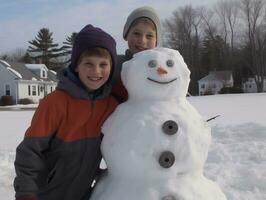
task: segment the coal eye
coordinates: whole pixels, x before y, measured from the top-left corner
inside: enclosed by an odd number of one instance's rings
[[[173,67],[174,65],[174,61],[172,60],[167,60],[166,64],[167,64],[168,67]]]
[[[152,68],[156,67],[157,65],[157,61],[155,60],[151,60],[148,62],[148,66]]]

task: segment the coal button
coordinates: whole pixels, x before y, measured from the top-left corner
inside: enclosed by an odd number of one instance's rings
[[[160,155],[159,160],[159,164],[164,168],[169,168],[173,165],[175,161],[175,157],[173,153],[169,151],[165,151]]]
[[[164,122],[163,127],[162,125],[163,132],[169,135],[173,135],[173,134],[177,133],[178,129],[178,126],[176,122],[172,120],[167,120],[169,121]]]

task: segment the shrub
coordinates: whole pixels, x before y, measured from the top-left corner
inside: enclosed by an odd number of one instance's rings
[[[28,98],[22,98],[24,99],[19,99],[19,102],[17,103],[25,105],[29,104],[33,104],[34,103],[33,100],[32,100]]]
[[[225,87],[221,89],[219,93],[220,94],[227,94],[240,93],[244,93],[242,88],[236,87]]]
[[[206,90],[208,91],[205,91],[203,95],[213,95],[213,92],[210,90]]]
[[[5,106],[9,105],[13,105],[14,104],[13,97],[12,96],[4,95],[6,96],[2,96],[1,99],[1,105]]]

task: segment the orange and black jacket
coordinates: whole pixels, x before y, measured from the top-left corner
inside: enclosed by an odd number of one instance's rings
[[[88,199],[88,195],[90,191],[90,187],[97,173],[101,159],[100,147],[101,139],[101,127],[106,118],[110,115],[117,105],[116,101],[113,97],[108,95],[111,88],[111,81],[99,90],[93,93],[88,93],[73,73],[69,68],[59,74],[59,82],[57,90],[46,96],[40,103],[34,115],[30,126],[26,131],[24,139],[17,148],[15,163],[16,176],[14,182],[14,186],[16,193],[16,199],[59,200],[77,200]]]

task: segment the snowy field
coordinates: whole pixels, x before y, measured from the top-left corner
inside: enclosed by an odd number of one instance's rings
[[[266,113],[265,109],[266,99],[266,93],[261,94],[250,94],[222,95],[195,97],[189,97],[188,99],[198,110],[203,115],[206,120],[217,115],[221,116],[209,122],[212,129],[212,133],[213,139],[204,172],[207,177],[217,182],[221,187],[229,200],[266,200]],[[0,121],[1,125],[0,140],[0,199],[14,199],[14,194],[12,186],[14,175],[14,169],[13,165],[16,147],[22,139],[24,133],[30,122],[33,111],[26,110],[0,111]]]

